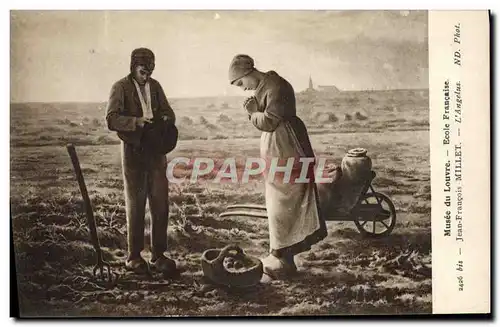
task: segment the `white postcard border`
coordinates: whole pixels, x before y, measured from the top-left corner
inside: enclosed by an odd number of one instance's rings
[[[432,277],[433,310],[434,314],[461,313],[490,313],[490,140],[489,41],[489,19],[487,11],[429,11],[430,140],[432,227]]]

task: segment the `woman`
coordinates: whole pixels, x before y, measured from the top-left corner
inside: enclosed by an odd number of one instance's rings
[[[254,91],[254,96],[245,101],[244,106],[248,113],[251,123],[262,132],[260,146],[261,155],[268,163],[275,159],[282,163],[287,162],[288,158],[293,158],[295,171],[300,171],[301,167],[298,158],[315,158],[305,125],[296,114],[295,94],[292,86],[274,71],[262,72],[254,67],[254,60],[247,55],[241,54],[234,57],[229,68],[229,78],[231,85],[237,86],[246,91]],[[294,260],[294,256],[310,249],[312,245],[325,238],[327,234],[325,223],[320,217],[317,188],[310,170],[308,171],[309,183],[293,183],[293,173],[290,183],[273,178],[273,174],[266,174],[265,197],[269,224],[270,246],[270,254],[262,260],[265,273],[275,278],[280,278],[293,273],[297,270]]]

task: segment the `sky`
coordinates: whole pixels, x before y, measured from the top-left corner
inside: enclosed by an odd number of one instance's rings
[[[162,85],[168,97],[184,97],[238,95],[245,94],[228,82],[228,66],[235,54],[244,53],[253,57],[257,68],[262,71],[274,70],[289,81],[297,92],[307,88],[310,75],[315,85],[334,85],[343,90],[414,88],[428,88],[427,11],[217,11],[11,11],[11,102],[62,101],[107,101],[112,83],[129,74],[130,52],[137,47],[149,47],[156,54],[156,68],[153,75]]]

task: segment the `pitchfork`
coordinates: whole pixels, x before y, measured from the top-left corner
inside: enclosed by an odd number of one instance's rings
[[[76,150],[73,144],[68,144],[67,149],[74,168],[81,193],[84,201],[87,219],[91,236],[91,240],[97,255],[97,262],[93,270],[94,278],[97,278],[97,271],[99,270],[101,279],[111,282],[113,277],[109,263],[103,260],[99,239],[98,238],[96,224],[89,196],[86,187],[83,175],[80,166]]]

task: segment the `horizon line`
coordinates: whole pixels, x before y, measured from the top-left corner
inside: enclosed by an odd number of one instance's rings
[[[107,100],[48,100],[24,101],[12,101],[11,99],[10,104],[42,103],[106,103]],[[429,90],[429,87],[425,88],[400,88],[388,89],[390,88],[382,89],[366,89],[344,90],[339,89],[338,93],[363,92],[376,92],[399,91],[409,91],[407,90],[422,91]],[[200,95],[196,96],[166,96],[170,100],[190,99],[211,98],[226,98],[245,97],[245,95]],[[295,91],[295,94],[298,94],[309,91],[305,89],[300,91]],[[329,93],[324,91],[318,90],[314,90],[320,93]]]

